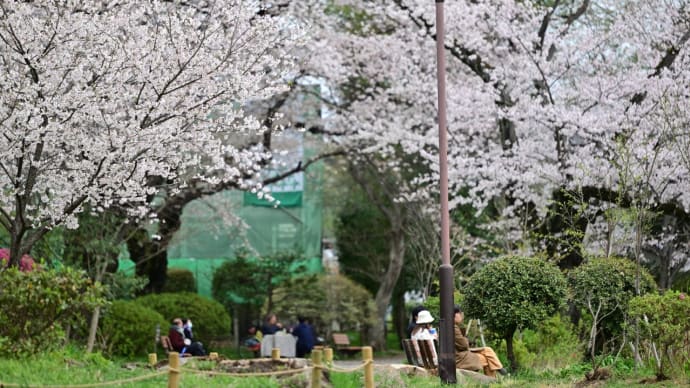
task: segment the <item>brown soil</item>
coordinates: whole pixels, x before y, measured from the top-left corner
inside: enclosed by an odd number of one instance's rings
[[[248,373],[265,372],[280,371],[292,369],[302,369],[306,364],[297,362],[293,359],[282,359],[278,360],[266,359],[246,359],[244,360],[223,360],[219,362],[215,370],[233,373]]]

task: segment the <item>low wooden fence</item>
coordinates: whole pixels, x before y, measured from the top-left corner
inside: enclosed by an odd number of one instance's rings
[[[373,351],[371,347],[362,347],[362,363],[352,368],[344,368],[336,367],[333,363],[333,348],[316,349],[312,350],[312,365],[303,368],[269,372],[239,373],[219,372],[181,367],[179,352],[170,352],[168,356],[169,364],[168,370],[130,378],[105,382],[70,385],[38,385],[16,384],[0,381],[0,387],[49,388],[80,388],[103,387],[147,380],[168,374],[168,388],[178,388],[182,373],[188,373],[218,376],[241,377],[274,376],[305,373],[311,370],[311,388],[321,388],[322,370],[343,373],[350,373],[362,369],[364,373],[364,388],[374,388]],[[149,364],[154,366],[157,362],[157,355],[152,353],[149,357]],[[272,359],[280,359],[279,349],[272,349]],[[218,358],[217,353],[211,353],[210,359]]]

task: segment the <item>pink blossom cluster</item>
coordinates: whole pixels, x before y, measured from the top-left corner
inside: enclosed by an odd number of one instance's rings
[[[32,257],[25,253],[20,260],[19,269],[24,272],[28,272],[39,268]],[[0,248],[0,261],[2,261],[2,267],[6,266],[10,256],[10,250],[7,248]]]

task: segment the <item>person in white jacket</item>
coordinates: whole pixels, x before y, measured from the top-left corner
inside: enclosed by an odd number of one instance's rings
[[[415,327],[413,329],[411,335],[411,339],[416,340],[426,339],[437,340],[438,338],[436,330],[431,325],[434,319],[430,312],[426,310],[421,310],[418,314]]]
[[[415,327],[412,331],[411,338],[413,341],[415,350],[421,358],[421,353],[418,342],[420,340],[431,340],[431,348],[433,352],[433,356],[434,364],[438,365],[437,350],[436,352],[434,341],[438,339],[438,335],[435,329],[431,325],[434,319],[430,312],[426,310],[421,310],[418,314]]]

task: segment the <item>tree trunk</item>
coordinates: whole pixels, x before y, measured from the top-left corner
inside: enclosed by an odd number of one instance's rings
[[[371,345],[377,349],[382,350],[386,348],[385,327],[386,312],[398,279],[400,275],[404,261],[405,245],[404,234],[400,228],[396,228],[392,231],[389,252],[389,264],[375,297],[375,301],[379,322],[371,328],[370,335]]]
[[[404,289],[403,284],[399,283],[393,297],[393,314],[392,314],[394,330],[399,339],[398,344],[402,350],[402,339],[406,338],[407,334],[407,326],[408,322],[407,317],[407,313],[405,308]]]
[[[100,317],[100,306],[97,306],[92,313],[87,344],[86,352],[90,354],[93,350]],[[95,282],[102,282],[104,274],[108,272],[108,268],[112,268],[111,263],[115,262],[115,271],[117,268],[117,256],[113,254],[113,257],[107,257],[96,264]],[[97,257],[95,260],[99,260]]]
[[[8,262],[8,267],[19,267],[21,258],[23,254],[20,250],[21,244],[25,231],[22,224],[21,220],[16,217],[11,229],[10,234],[10,254]]]
[[[144,293],[156,293],[161,292],[167,278],[167,252],[158,242],[152,241],[149,237],[148,233],[144,228],[139,228],[133,237],[127,240],[127,245],[131,260],[136,264],[135,271],[138,276],[148,276],[149,282],[144,289]]]
[[[514,353],[513,344],[513,339],[516,329],[514,328],[508,331],[505,336],[507,355],[510,365],[511,371],[517,371],[519,367],[517,360]]]
[[[86,353],[92,353],[94,345],[99,321],[100,313],[100,307],[96,307],[93,312],[91,318],[89,332],[86,349]]]

